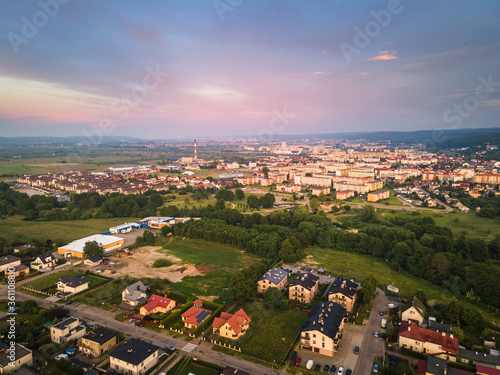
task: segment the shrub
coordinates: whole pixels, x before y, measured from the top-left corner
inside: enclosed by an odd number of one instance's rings
[[[153,264],[153,266],[151,267],[157,268],[164,267],[168,267],[172,265],[173,263],[167,259],[157,259]]]

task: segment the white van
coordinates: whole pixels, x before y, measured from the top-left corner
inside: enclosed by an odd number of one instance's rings
[[[69,355],[64,353],[62,354],[60,354],[54,358],[57,360],[64,359],[68,360],[69,359]]]
[[[309,370],[313,368],[314,362],[313,360],[309,360],[306,365],[306,369],[310,369]]]

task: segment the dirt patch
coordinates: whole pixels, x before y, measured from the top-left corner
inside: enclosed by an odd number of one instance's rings
[[[126,275],[137,278],[150,278],[167,279],[172,282],[180,282],[185,276],[203,276],[207,271],[198,270],[196,266],[187,262],[182,262],[182,260],[174,255],[168,254],[168,250],[157,251],[163,248],[159,246],[145,246],[132,250],[132,256],[121,255],[116,261],[117,262],[116,273],[110,275],[106,274],[106,276],[119,277]],[[151,267],[156,259],[168,259],[174,264],[169,267],[155,268]]]
[[[213,265],[204,263],[200,265],[197,265],[196,267],[198,271],[207,273],[212,271],[216,268]]]
[[[204,300],[213,302],[214,300],[218,298],[218,296],[197,296],[197,298]]]

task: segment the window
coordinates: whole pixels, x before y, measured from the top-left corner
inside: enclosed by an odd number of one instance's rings
[[[322,347],[325,348],[325,343],[322,343]]]
[[[323,335],[322,339],[323,343],[325,341],[325,337]]]
[[[313,334],[313,338],[317,337],[316,336],[316,334]]]

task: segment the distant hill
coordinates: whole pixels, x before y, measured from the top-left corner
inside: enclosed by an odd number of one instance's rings
[[[477,129],[437,130],[401,131],[359,132],[316,134],[276,135],[274,141],[298,140],[305,139],[315,140],[328,139],[351,140],[382,141],[390,141],[392,145],[405,144],[420,144],[432,148],[456,148],[469,147],[477,145],[483,145],[487,142],[494,144],[500,144],[500,128],[483,128]],[[71,137],[0,137],[0,144],[4,145],[11,144],[25,145],[28,144],[74,144],[81,143],[85,144],[90,141],[84,136],[73,136]],[[126,136],[107,136],[102,139],[102,144],[112,144],[138,142],[150,142],[153,140],[148,140]],[[255,139],[255,135],[251,136],[231,137],[211,137],[205,139],[218,140],[222,140],[230,138]],[[177,139],[180,141],[186,141],[187,139]],[[153,141],[158,141],[161,139],[156,139]]]
[[[89,139],[84,136],[54,137],[44,136],[45,137],[36,136],[34,137],[0,137],[0,143],[5,145],[10,144],[24,145],[31,144],[63,144],[67,145],[80,143],[85,144],[89,143]],[[142,140],[137,138],[125,136],[124,137],[116,136],[105,136],[100,143],[111,144],[111,143],[132,142],[137,142]]]

